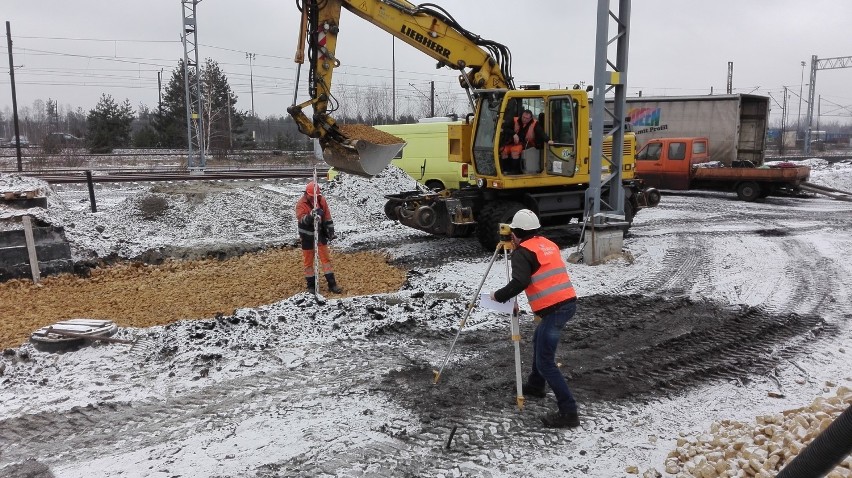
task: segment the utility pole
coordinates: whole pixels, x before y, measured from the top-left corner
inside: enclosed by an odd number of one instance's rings
[[[161,87],[162,79],[162,75],[163,69],[161,69],[158,73],[158,112],[162,114],[162,85]]]
[[[797,121],[796,138],[797,142],[800,129],[801,111],[802,98],[803,90],[803,85],[804,69],[806,65],[806,61],[801,61],[801,78],[800,85],[799,102],[797,116]],[[803,149],[805,146],[803,142]]]
[[[22,172],[22,160],[20,140],[19,123],[17,107],[16,91],[16,87],[14,75],[14,70],[11,33],[10,26],[10,22],[6,20],[6,26],[9,62],[11,87],[13,110],[13,120],[16,142],[17,168],[18,172]]]
[[[190,173],[203,173],[206,163],[204,140],[204,126],[200,71],[198,49],[196,12],[197,14],[197,4],[202,0],[182,0],[183,16],[183,31],[181,36],[184,49],[184,77],[187,123],[188,149],[187,163]],[[190,85],[190,70],[195,74],[194,85]]]
[[[434,80],[430,82],[430,117],[435,117],[435,84]]]
[[[729,61],[728,63],[727,80],[727,94],[732,94],[732,89],[733,67],[733,62]]]
[[[817,136],[816,140],[818,141],[822,139],[824,140],[824,138],[820,138],[819,134],[820,124],[820,115],[821,99],[821,95],[819,95],[818,98],[817,105],[817,109],[816,126]]]
[[[253,61],[257,54],[247,52],[245,57],[249,60],[250,66],[250,80],[251,96],[251,100],[252,116],[255,117],[254,99],[253,84]]]
[[[392,36],[392,99],[392,122],[395,123],[396,121],[396,92],[395,59],[395,37]]]
[[[783,157],[785,150],[785,138],[787,125],[788,107],[788,95],[787,88],[785,85],[784,90],[781,127],[781,135],[779,147],[779,152]]]
[[[431,93],[429,97],[418,89],[413,83],[409,83],[409,87],[410,86],[422,96],[430,101],[430,117],[434,117],[434,81],[432,81],[430,91]]]

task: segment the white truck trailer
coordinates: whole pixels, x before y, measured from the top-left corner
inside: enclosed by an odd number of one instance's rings
[[[645,97],[630,97],[626,99],[626,109],[640,149],[650,139],[681,137],[707,137],[713,146],[711,150],[711,161],[719,161],[730,166],[736,161],[750,161],[755,165],[761,165],[765,159],[770,102],[768,97],[743,94],[724,95]]]

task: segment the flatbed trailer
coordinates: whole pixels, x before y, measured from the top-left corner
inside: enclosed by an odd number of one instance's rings
[[[637,155],[636,168],[636,175],[645,182],[647,186],[666,190],[706,190],[735,192],[740,200],[750,201],[781,193],[797,193],[806,184],[810,176],[810,166],[801,166],[757,167],[746,161],[735,161],[731,167],[718,161],[710,161],[708,138],[700,137],[655,139],[646,143]]]

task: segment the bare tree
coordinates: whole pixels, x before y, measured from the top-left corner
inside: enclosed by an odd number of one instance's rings
[[[392,88],[386,84],[363,88],[363,94],[361,96],[364,100],[362,113],[365,121],[370,124],[376,124],[388,122],[391,115],[393,98],[392,97]]]

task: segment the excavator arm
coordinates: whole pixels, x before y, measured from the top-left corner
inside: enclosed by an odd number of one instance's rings
[[[343,8],[384,30],[436,60],[439,67],[445,66],[460,71],[459,82],[466,89],[514,89],[511,74],[511,55],[508,48],[496,42],[483,39],[461,27],[446,11],[432,4],[415,5],[403,0],[296,0],[302,15],[299,43],[295,61],[301,65],[305,60],[304,45],[308,46],[309,79],[309,99],[301,104],[294,104],[287,110],[296,122],[300,131],[310,137],[319,139],[325,161],[339,169],[364,176],[373,176],[386,167],[404,144],[378,144],[365,137],[354,137],[337,124],[331,115],[339,107],[331,91],[333,72],[341,64],[336,54],[340,15]],[[305,110],[309,106],[313,111],[312,117],[308,117]]]

